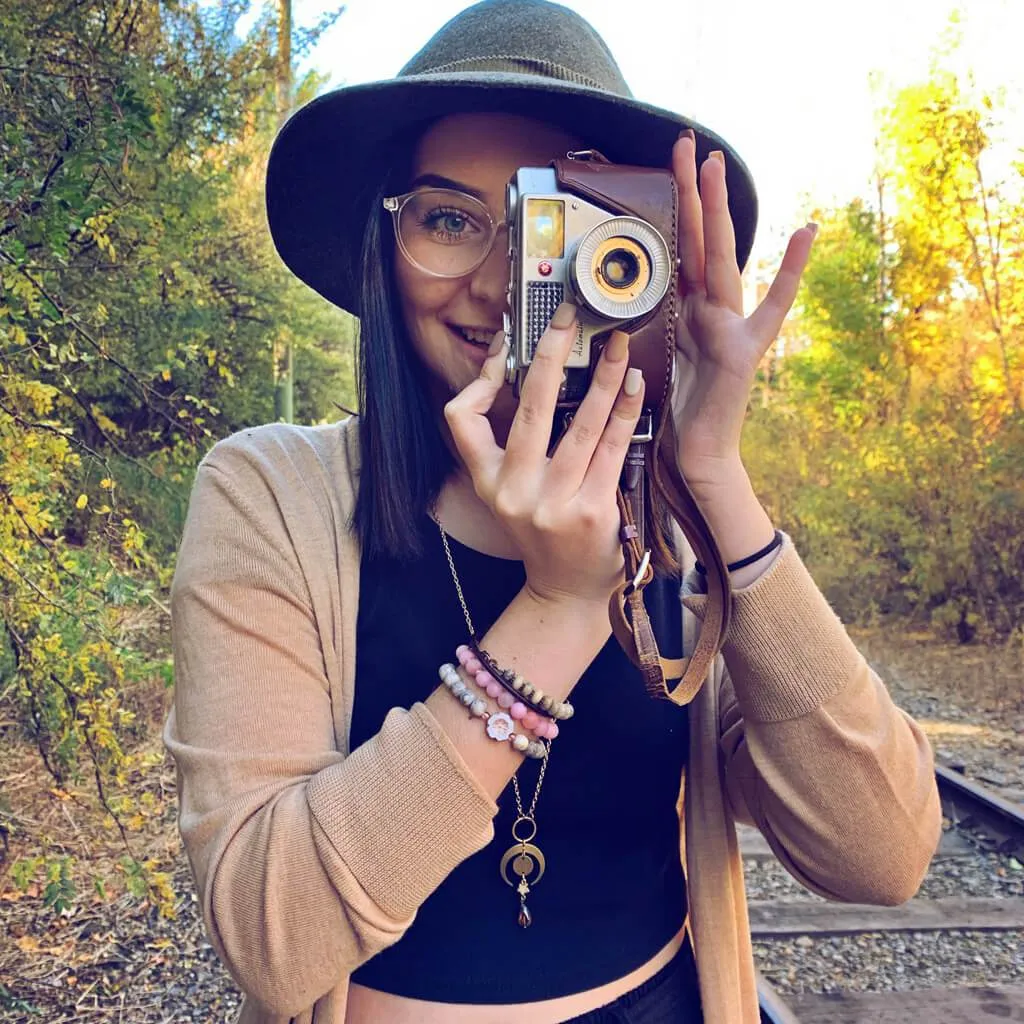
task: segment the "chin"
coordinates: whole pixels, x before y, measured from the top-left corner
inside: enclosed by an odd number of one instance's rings
[[[442,375],[447,393],[447,400],[456,396],[477,378],[478,374],[472,367],[452,367],[446,369]]]

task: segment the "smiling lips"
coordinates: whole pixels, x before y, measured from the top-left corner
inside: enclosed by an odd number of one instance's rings
[[[453,324],[449,324],[450,329],[474,346],[488,348],[498,328],[491,329],[472,327],[465,327]]]

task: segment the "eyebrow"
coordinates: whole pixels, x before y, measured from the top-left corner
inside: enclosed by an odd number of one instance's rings
[[[410,189],[411,191],[421,187],[433,187],[450,189],[463,192],[485,203],[485,197],[483,192],[465,183],[436,174],[427,173],[418,176],[411,184]]]

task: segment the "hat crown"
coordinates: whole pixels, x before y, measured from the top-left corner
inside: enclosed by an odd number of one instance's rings
[[[563,6],[542,0],[483,0],[458,14],[445,24],[399,72],[397,78],[443,74],[469,75],[501,72],[566,81],[627,97],[633,96],[613,56],[601,37],[581,16]]]
[[[750,251],[757,218],[757,201],[751,175],[736,152],[720,137],[695,121],[634,99],[613,56],[597,32],[576,13],[548,0],[484,0],[464,10],[442,27],[393,79],[344,87],[317,97],[293,115],[276,138],[267,169],[267,217],[275,245],[291,271],[330,301],[359,316],[364,266],[361,255],[369,219],[383,217],[377,196],[394,164],[393,148],[397,139],[407,146],[438,118],[462,112],[502,112],[540,118],[567,129],[618,162],[664,168],[681,129],[695,130],[699,160],[715,149],[725,152],[730,211],[735,226],[738,263],[743,266]]]

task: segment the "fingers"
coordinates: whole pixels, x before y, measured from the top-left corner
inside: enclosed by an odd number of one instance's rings
[[[556,311],[549,326],[539,340],[530,366],[520,392],[518,407],[507,439],[506,452],[510,463],[514,465],[531,463],[546,457],[558,394],[563,380],[564,366],[576,336],[576,309],[572,304],[563,302]]]
[[[817,232],[817,224],[811,223],[792,234],[781,265],[763,301],[748,319],[756,337],[767,339],[766,348],[777,335],[795,300],[802,275],[807,263],[812,245]]]
[[[454,442],[469,472],[475,479],[500,459],[501,450],[496,441],[487,415],[504,383],[507,346],[504,332],[498,332],[492,341],[488,356],[482,366],[480,375],[445,405],[444,414]]]
[[[700,293],[704,291],[704,258],[703,217],[696,170],[696,143],[692,129],[680,136],[673,148],[672,165],[679,193],[678,253],[681,261],[680,278],[683,294]]]
[[[552,459],[552,477],[564,493],[575,493],[583,481],[594,452],[600,440],[612,409],[620,392],[628,367],[629,335],[617,330],[612,332],[597,363],[586,395],[577,410],[569,428],[560,441]]]
[[[734,226],[729,212],[724,153],[717,150],[712,152],[702,167],[700,176],[703,214],[704,242],[704,283],[707,296],[712,301],[742,315],[742,284],[736,256]]]
[[[706,294],[708,298],[737,312],[742,313],[742,286],[736,257],[734,228],[728,207],[724,154],[720,151],[713,151],[702,165],[698,181],[696,162],[696,143],[691,130],[680,136],[673,149],[672,164],[679,192],[678,254],[681,260],[680,279],[683,294]]]
[[[581,498],[599,503],[607,500],[609,495],[614,494],[620,478],[626,454],[642,410],[645,389],[641,371],[635,367],[628,370],[607,422],[592,457],[586,475],[578,492]]]

